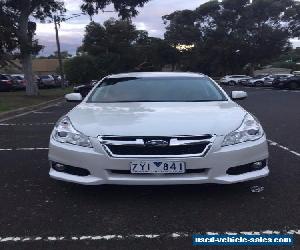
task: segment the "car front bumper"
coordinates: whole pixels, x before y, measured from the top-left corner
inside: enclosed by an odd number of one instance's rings
[[[130,162],[138,160],[154,160],[145,158],[111,158],[103,149],[97,138],[91,139],[94,148],[87,148],[59,143],[50,138],[49,160],[52,165],[53,162],[71,166],[74,168],[82,168],[88,170],[90,174],[86,176],[80,176],[54,170],[51,166],[50,171],[50,176],[55,179],[70,182],[88,185],[117,184],[118,185],[166,185],[189,184],[218,183],[216,184],[229,184],[247,181],[267,176],[270,172],[266,161],[265,167],[259,170],[244,173],[236,175],[227,174],[227,169],[269,159],[268,158],[268,148],[265,136],[258,140],[225,147],[220,147],[224,137],[222,136],[217,136],[213,146],[207,154],[203,157],[179,158],[164,158],[160,160],[167,161],[182,161],[186,163],[186,170],[194,170],[205,169],[205,171],[198,173],[172,174],[131,174],[129,171]],[[123,171],[127,174],[118,173]]]

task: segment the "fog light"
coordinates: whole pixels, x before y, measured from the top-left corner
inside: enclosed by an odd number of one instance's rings
[[[263,168],[264,167],[264,163],[262,161],[258,161],[258,162],[253,163],[252,166],[254,169],[258,170]]]
[[[58,163],[52,163],[52,165],[53,169],[59,172],[64,172],[66,168],[65,165]]]

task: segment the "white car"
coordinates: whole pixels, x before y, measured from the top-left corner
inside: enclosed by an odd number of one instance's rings
[[[55,85],[56,87],[55,80],[52,75],[40,75],[39,78],[40,79],[39,83],[39,87],[45,87],[47,88],[51,87],[55,87]]]
[[[235,86],[233,85],[238,85],[240,81],[252,79],[251,78],[250,76],[242,75],[228,75],[220,79],[220,83],[226,85]]]
[[[140,73],[116,74],[109,76],[100,81],[83,100],[79,92],[66,95],[67,101],[77,101],[82,102],[58,121],[51,135],[49,152],[50,170],[50,176],[58,180],[89,185],[114,184],[127,185],[153,185],[213,183],[226,184],[248,181],[267,176],[269,172],[268,165],[268,148],[265,134],[262,127],[256,118],[233,101],[232,99],[243,99],[247,97],[246,91],[233,91],[231,98],[212,80],[206,76],[194,73]]]
[[[264,86],[266,82],[270,79],[270,76],[268,75],[256,75],[258,76],[254,76],[254,77],[247,80],[243,80],[239,82],[243,85],[252,86],[256,86],[261,87],[259,86]]]

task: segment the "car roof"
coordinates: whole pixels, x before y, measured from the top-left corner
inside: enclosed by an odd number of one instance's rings
[[[115,78],[134,77],[139,77],[143,78],[152,77],[174,77],[204,77],[204,75],[199,73],[180,72],[130,72],[132,73],[128,73],[116,74],[108,76],[110,78]]]

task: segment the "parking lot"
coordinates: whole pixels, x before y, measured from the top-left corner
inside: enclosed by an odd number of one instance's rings
[[[257,117],[263,125],[269,141],[271,175],[264,179],[232,185],[152,186],[83,186],[55,181],[48,177],[49,166],[47,159],[49,135],[56,121],[75,105],[63,102],[50,107],[6,120],[0,121],[0,162],[1,168],[0,185],[0,249],[103,249],[107,248],[122,249],[192,249],[192,233],[220,233],[272,233],[293,234],[296,242],[294,249],[300,249],[300,104],[300,91],[278,90],[267,88],[226,87],[226,91],[237,90],[246,90],[249,98],[239,103]]]

